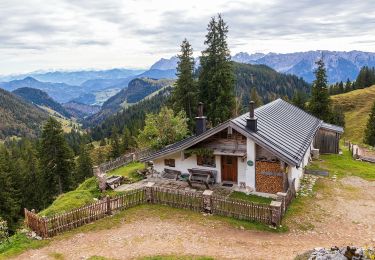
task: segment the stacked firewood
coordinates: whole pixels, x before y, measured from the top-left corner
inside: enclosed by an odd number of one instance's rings
[[[256,191],[260,192],[271,193],[283,192],[283,185],[284,171],[282,170],[279,162],[256,161]]]

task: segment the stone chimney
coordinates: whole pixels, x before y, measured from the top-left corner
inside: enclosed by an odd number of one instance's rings
[[[254,111],[255,105],[254,101],[250,101],[249,106],[249,118],[247,120],[247,128],[252,131],[255,132],[257,131],[257,119],[254,114]]]
[[[204,116],[203,115],[203,103],[201,102],[199,102],[198,106],[198,110],[196,120],[196,135],[199,135],[206,131],[206,122],[207,118]]]

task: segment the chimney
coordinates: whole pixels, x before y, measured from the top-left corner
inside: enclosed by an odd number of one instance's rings
[[[257,119],[254,114],[254,109],[255,105],[254,101],[250,101],[249,106],[249,118],[247,120],[247,128],[252,131],[255,132],[257,131]]]
[[[199,102],[198,107],[198,111],[196,119],[196,135],[199,135],[206,131],[206,119],[208,119],[204,116],[203,115],[203,103],[201,102]]]

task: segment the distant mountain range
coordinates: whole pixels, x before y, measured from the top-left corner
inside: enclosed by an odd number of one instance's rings
[[[260,53],[249,54],[245,52],[238,53],[232,56],[232,60],[240,63],[257,64],[261,64],[269,66],[279,72],[287,74],[292,74],[302,78],[310,83],[314,80],[314,71],[316,67],[315,63],[319,58],[323,57],[327,70],[329,82],[332,83],[341,81],[345,81],[349,78],[351,80],[355,80],[361,67],[366,66],[375,66],[375,53],[370,52],[354,51],[346,52],[317,50],[319,51],[313,51],[289,53],[285,54],[271,53],[266,54]],[[154,64],[151,68],[156,69],[167,69],[176,68],[177,62],[176,56],[174,56],[169,59],[161,59]],[[198,60],[196,58],[196,64],[198,64]]]
[[[39,81],[45,82],[58,83],[64,83],[70,85],[80,85],[88,80],[95,79],[114,79],[125,78],[131,76],[141,74],[146,70],[117,69],[111,69],[109,70],[93,70],[71,71],[72,72],[66,71],[40,72],[35,72],[24,74],[4,76],[2,78],[0,75],[0,81],[7,81],[18,80],[23,79],[27,77],[31,77]]]

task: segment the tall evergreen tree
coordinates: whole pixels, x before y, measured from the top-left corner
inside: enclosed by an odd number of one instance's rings
[[[330,102],[331,104],[327,83],[327,78],[326,71],[324,63],[322,59],[321,59],[316,62],[318,66],[314,73],[316,78],[313,83],[312,89],[312,93],[311,98],[309,102],[309,111],[315,116],[329,123],[331,116],[330,111]]]
[[[80,154],[77,160],[76,176],[76,183],[80,183],[84,181],[85,179],[93,176],[93,171],[92,169],[93,165],[88,149],[85,145],[81,145],[80,152]]]
[[[9,153],[4,147],[0,147],[0,182],[1,186],[0,191],[0,215],[7,221],[9,228],[14,230],[16,226],[19,216],[21,205],[21,200],[19,191],[17,188],[20,184],[15,179],[15,175],[18,172],[14,172],[12,168],[12,161]]]
[[[345,84],[345,92],[349,92],[353,90],[352,87],[352,83],[349,78],[348,78]]]
[[[306,105],[307,99],[306,94],[301,91],[296,90],[292,98],[292,104],[304,110],[306,110]]]
[[[110,156],[113,160],[121,155],[121,149],[120,140],[118,132],[118,128],[114,125],[112,128],[111,141],[111,149]]]
[[[263,101],[261,96],[258,93],[255,87],[253,87],[250,92],[250,101],[254,101],[255,103],[255,107],[259,107],[263,105]]]
[[[186,114],[189,120],[189,127],[191,131],[194,129],[194,123],[195,113],[198,101],[198,89],[197,84],[193,78],[194,68],[194,63],[193,50],[189,42],[185,38],[181,45],[181,52],[178,56],[179,59],[177,69],[177,80],[171,96],[173,110],[177,113],[183,110]]]
[[[62,126],[56,119],[50,117],[44,126],[43,129],[40,146],[39,155],[41,167],[41,172],[43,184],[44,202],[49,204],[55,196],[69,190],[73,184],[73,175],[74,163],[73,152],[69,147],[64,137]]]
[[[368,119],[367,125],[365,131],[365,133],[364,142],[369,145],[374,146],[375,146],[375,101],[372,107],[371,113]]]
[[[230,118],[235,107],[234,88],[235,83],[233,70],[230,58],[230,52],[227,43],[227,39],[228,27],[222,18],[220,14],[216,17],[212,17],[208,25],[206,39],[204,43],[207,47],[202,53],[200,60],[201,68],[199,78],[199,86],[200,100],[205,104],[206,114],[208,118],[214,126]]]

